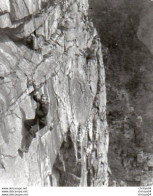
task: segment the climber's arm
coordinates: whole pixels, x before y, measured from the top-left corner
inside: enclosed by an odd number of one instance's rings
[[[36,102],[40,102],[40,98],[38,96],[38,92],[34,92],[33,98]]]
[[[40,85],[33,84],[34,89],[33,94],[33,99],[37,102],[39,103],[40,102],[39,93],[38,91],[40,87]]]

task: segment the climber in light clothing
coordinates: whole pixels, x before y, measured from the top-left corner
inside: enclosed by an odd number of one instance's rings
[[[32,140],[32,138],[36,137],[36,132],[37,132],[43,128],[47,125],[47,116],[49,108],[48,96],[46,94],[42,94],[40,99],[39,97],[38,99],[38,92],[35,92],[33,98],[37,103],[37,106],[35,114],[35,118],[33,119],[31,119],[25,120],[24,124],[26,129],[28,132],[28,133],[25,138],[26,142],[25,146],[20,148],[19,151],[22,152],[27,152]]]

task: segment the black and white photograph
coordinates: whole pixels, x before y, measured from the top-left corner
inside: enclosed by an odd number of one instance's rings
[[[28,196],[27,187],[95,187],[108,188],[115,187],[119,188],[142,187],[153,187],[153,0],[0,0],[0,184],[2,195],[8,196],[22,192],[21,196]],[[141,195],[141,188],[136,196]]]

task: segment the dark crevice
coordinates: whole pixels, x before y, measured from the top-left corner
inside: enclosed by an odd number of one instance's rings
[[[60,176],[58,184],[58,186],[79,186],[80,182],[81,174],[81,165],[76,161],[75,152],[74,146],[72,141],[70,131],[67,135],[66,141],[63,142],[60,149],[60,152],[57,157],[53,167],[53,171],[58,171],[59,176]]]

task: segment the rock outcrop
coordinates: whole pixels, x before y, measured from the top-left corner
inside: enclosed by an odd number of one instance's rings
[[[98,37],[92,22],[88,21],[88,4],[87,0],[66,0],[62,1],[52,0],[10,0],[4,1],[0,0],[0,31],[1,35],[0,40],[0,184],[12,186],[88,186],[103,186],[108,184],[108,165],[107,161],[108,141],[108,134],[106,116],[106,102],[105,73],[103,64],[100,39]],[[32,93],[34,90],[33,84],[40,86],[39,92],[48,94],[50,103],[48,118],[48,125],[37,133],[37,137],[32,140],[28,153],[20,154],[18,151],[19,147],[24,144],[26,131],[24,127],[24,120],[34,118],[36,105],[32,98]],[[52,124],[53,130],[49,131]]]
[[[90,0],[90,14],[93,19],[101,39],[103,48],[104,63],[106,71],[107,104],[107,117],[109,126],[110,140],[108,158],[112,174],[109,181],[110,186],[135,186],[152,185],[153,177],[153,171],[151,166],[149,166],[153,151],[152,147],[153,139],[153,131],[152,133],[153,123],[152,119],[153,113],[153,101],[153,91],[152,86],[153,71],[152,40],[153,36],[152,31],[153,2],[149,0],[135,0],[131,1],[125,0],[100,0],[94,1]]]
[[[140,41],[148,48],[152,55],[153,53],[153,28],[152,23],[153,11],[152,13],[153,7],[153,2],[149,0],[147,2],[146,0],[142,11],[140,14],[140,20],[137,32],[137,35]]]

